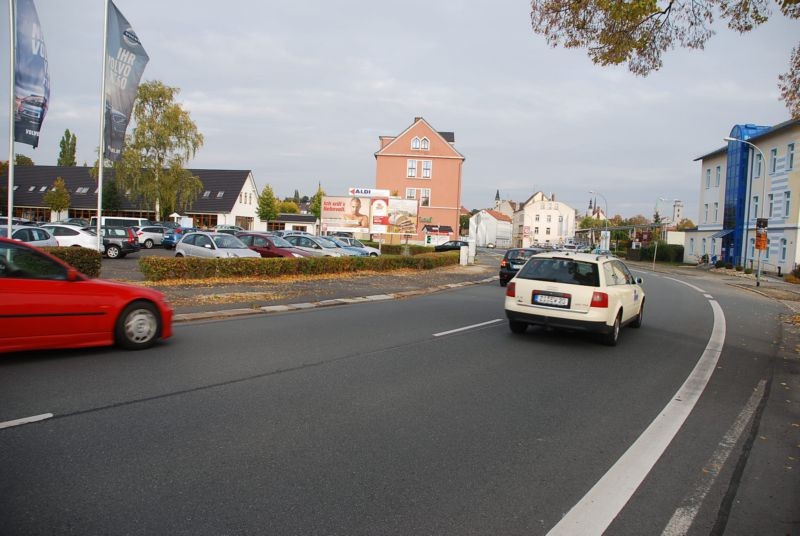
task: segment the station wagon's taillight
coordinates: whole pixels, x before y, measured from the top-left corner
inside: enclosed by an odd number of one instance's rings
[[[604,308],[608,308],[609,302],[608,298],[608,294],[603,292],[595,291],[592,296],[590,307]]]
[[[508,262],[505,258],[501,260],[500,266],[502,267],[506,267],[508,263]]]
[[[133,229],[129,228],[128,231],[128,242],[132,244],[136,243],[137,241],[137,237],[136,235],[133,231]]]
[[[509,282],[507,286],[506,292],[506,296],[509,297],[515,297],[515,282]]]

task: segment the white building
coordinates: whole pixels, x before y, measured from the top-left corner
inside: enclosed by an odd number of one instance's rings
[[[482,210],[470,218],[470,236],[475,238],[476,246],[481,247],[485,247],[491,244],[499,248],[507,248],[512,246],[512,218],[495,210]]]
[[[576,226],[576,213],[574,209],[565,203],[557,202],[554,195],[548,198],[541,192],[537,192],[526,201],[521,203],[513,218],[513,234],[512,241],[518,247],[541,246],[557,246],[573,242]]]

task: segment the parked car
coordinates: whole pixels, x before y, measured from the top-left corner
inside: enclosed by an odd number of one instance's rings
[[[345,237],[336,235],[336,239],[350,247],[358,248],[366,251],[369,256],[378,256],[382,254],[379,249],[365,245],[357,239],[350,237]]]
[[[305,231],[297,230],[277,230],[270,233],[285,238],[288,236],[316,236],[311,233]]]
[[[164,237],[168,230],[166,227],[160,226],[144,226],[139,229],[138,235],[140,244],[147,249],[162,245]]]
[[[259,253],[263,257],[267,258],[278,257],[296,257],[294,258],[314,256],[311,253],[298,249],[281,237],[272,235],[265,233],[247,231],[241,232],[236,235],[241,241],[251,249]]]
[[[141,248],[135,227],[102,227],[101,231],[103,235],[103,243],[105,247],[105,254],[109,259],[123,258],[129,254],[138,252]]]
[[[234,235],[239,232],[246,230],[241,227],[234,225],[216,225],[211,231],[219,233],[224,233]]]
[[[82,228],[90,226],[90,221],[86,219],[82,218],[69,218],[67,219],[58,221],[52,223],[61,224],[72,225],[77,226]]]
[[[622,261],[609,256],[564,252],[547,252],[532,256],[508,284],[506,292],[505,310],[511,332],[519,334],[524,332],[529,324],[594,332],[601,334],[605,343],[612,346],[617,344],[621,327],[629,324],[636,329],[642,325],[645,299],[641,278],[634,277]]]
[[[148,288],[98,279],[90,279],[62,261],[30,245],[0,237],[0,295],[2,295],[4,320],[0,323],[0,352],[86,347],[116,344],[129,349],[142,349],[152,346],[159,338],[166,339],[172,335],[171,325],[173,312],[161,293]]]
[[[191,228],[187,227],[185,228],[175,229],[171,229],[165,232],[161,244],[164,249],[174,249],[176,245],[180,240],[184,234],[197,231],[197,228]]]
[[[459,251],[461,247],[465,247],[469,244],[465,241],[456,240],[452,240],[435,246],[434,249],[436,252],[451,251]]]
[[[505,286],[511,280],[530,257],[546,250],[540,248],[514,248],[507,250],[500,264],[499,275],[499,281],[501,286]]]
[[[259,253],[248,248],[243,242],[233,235],[223,233],[193,232],[185,235],[175,247],[176,253],[176,257],[195,257],[218,258],[241,257],[262,257]]]
[[[59,246],[69,247],[72,246],[79,246],[97,250],[98,242],[96,233],[93,228],[81,228],[73,225],[51,224],[47,224],[40,227],[51,233],[57,240]],[[105,251],[101,246],[101,253]]]
[[[343,250],[346,255],[351,256],[369,256],[369,253],[365,249],[356,247],[352,247],[341,241],[339,237],[331,236],[323,237],[333,243],[337,246]]]
[[[341,247],[330,241],[322,237],[301,235],[289,235],[283,237],[289,242],[299,249],[320,253],[324,256],[331,256],[335,257],[347,255]]]
[[[12,234],[11,238],[38,247],[54,247],[58,246],[57,240],[46,230],[41,228],[26,226],[12,226]],[[8,230],[7,225],[0,228],[0,237],[7,238]]]

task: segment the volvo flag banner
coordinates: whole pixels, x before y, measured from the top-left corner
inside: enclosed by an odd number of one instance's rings
[[[33,0],[16,0],[16,27],[14,61],[14,140],[37,148],[39,141],[39,134],[49,103],[50,87],[46,49],[38,16]]]
[[[142,75],[149,58],[132,27],[112,2],[109,0],[106,52],[105,109],[104,114],[104,156],[113,161],[119,160],[124,142],[125,134],[131,115]]]

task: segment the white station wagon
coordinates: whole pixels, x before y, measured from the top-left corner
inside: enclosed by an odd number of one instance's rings
[[[636,329],[642,325],[645,298],[641,278],[635,278],[622,261],[609,255],[563,252],[544,253],[531,257],[508,284],[506,292],[505,310],[511,332],[522,333],[531,325],[579,330],[600,333],[605,343],[612,346],[616,345],[621,327],[629,324]]]

